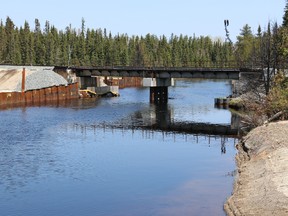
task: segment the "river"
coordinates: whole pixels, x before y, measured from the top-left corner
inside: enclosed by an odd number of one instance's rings
[[[234,147],[236,139],[222,136],[209,136],[177,131],[162,130],[156,127],[147,129],[146,126],[159,124],[200,122],[218,124],[231,124],[231,114],[229,110],[214,108],[214,98],[231,94],[230,81],[177,80],[175,87],[169,87],[169,101],[167,106],[159,107],[149,103],[149,88],[128,88],[120,90],[121,97],[71,101],[67,104],[6,109],[0,111],[0,130],[1,134],[0,149],[0,214],[4,216],[44,216],[49,215],[74,216],[140,216],[209,215],[225,215],[223,205],[227,197],[231,194],[234,180],[233,173],[236,168],[234,158],[236,151]]]

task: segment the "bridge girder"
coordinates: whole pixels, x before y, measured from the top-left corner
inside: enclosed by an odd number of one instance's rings
[[[213,79],[234,79],[238,80],[239,78],[240,69],[218,68],[146,68],[124,67],[93,67],[89,68],[77,67],[70,68],[75,72],[78,77],[89,76],[100,76],[123,77],[132,77],[155,78],[192,78]]]

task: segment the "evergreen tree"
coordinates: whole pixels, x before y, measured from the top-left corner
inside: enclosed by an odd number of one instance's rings
[[[89,28],[89,32],[87,29],[86,38],[86,58],[90,60],[89,61],[90,65],[96,65],[97,59],[97,45],[95,41],[96,35],[96,33],[94,29],[90,30]]]
[[[128,44],[128,48],[129,62],[131,66],[137,66],[136,53],[136,49],[137,45],[136,38],[135,36],[132,36],[129,41]]]
[[[71,37],[70,28],[69,29],[67,26],[65,34],[63,31],[60,31],[59,33],[60,49],[57,49],[56,60],[55,64],[57,65],[68,66],[68,67],[71,66],[72,59],[73,49],[70,44]]]
[[[177,67],[181,66],[181,51],[179,45],[179,41],[177,36],[171,35],[170,42],[171,40],[171,62],[173,67]]]
[[[16,28],[14,34],[14,43],[13,58],[12,60],[13,64],[20,65],[22,62],[21,58],[20,43],[19,36],[20,34],[18,28]]]
[[[143,42],[143,38],[141,37],[140,39],[137,35],[136,37],[136,41],[135,54],[134,65],[137,66],[144,66],[145,64],[145,47]]]
[[[85,22],[84,18],[82,18],[81,31],[80,35],[78,35],[77,40],[78,38],[77,43],[77,57],[79,61],[80,65],[85,65],[88,63],[84,61],[88,59],[84,58],[86,57],[86,52],[85,35],[86,37],[85,32]]]
[[[1,19],[0,24],[0,64],[5,63],[5,50],[6,40],[5,27]]]
[[[171,53],[170,46],[165,35],[164,35],[160,38],[157,52],[158,60],[158,65],[165,67],[170,67],[171,65]]]
[[[121,35],[120,40],[120,45],[119,49],[120,55],[120,65],[124,66],[128,66],[129,64],[128,47],[128,35]]]
[[[194,67],[229,66],[230,62],[235,59],[232,46],[217,40],[213,41],[208,37],[200,36],[202,37],[189,37],[184,35],[176,36],[172,34],[169,40],[164,36],[158,37],[149,33],[145,37],[134,36],[130,37],[126,34],[118,34],[114,36],[105,29],[85,29],[85,20],[82,18],[82,24],[80,29],[72,28],[70,24],[65,30],[59,31],[47,21],[42,32],[39,20],[35,18],[35,28],[32,32],[29,25],[26,21],[19,31],[14,25],[11,19],[7,18],[5,25],[1,21],[0,28],[0,58],[2,62],[13,64],[34,65],[72,65],[76,66],[85,65],[101,66],[108,65],[123,65],[155,67],[168,66],[181,67],[181,66]],[[255,42],[249,26],[247,25],[242,30],[237,43],[237,48],[238,62],[242,61],[246,63],[258,48],[259,44]],[[259,30],[257,37],[263,41],[263,35]],[[281,49],[284,53],[285,48]]]
[[[50,27],[50,23],[47,21],[46,20],[44,33],[45,53],[45,61],[46,65],[52,65],[54,64],[55,54],[56,39],[52,33],[52,28],[55,33],[55,27]]]
[[[104,46],[104,53],[105,65],[113,65],[113,40],[111,32],[109,33],[109,37],[107,36],[106,29],[104,29],[104,42],[103,40]]]
[[[45,43],[41,29],[40,23],[38,19],[35,19],[35,23],[34,38],[34,44],[35,60],[35,64],[38,65],[46,65],[45,56],[46,49],[45,48]]]
[[[8,17],[6,18],[5,31],[5,42],[6,42],[4,46],[4,53],[3,58],[4,56],[4,62],[9,64],[13,64],[15,62],[13,61],[15,58],[15,41],[14,26],[15,28],[13,21]]]
[[[284,10],[283,23],[282,22],[283,27],[288,27],[288,0],[286,0],[286,5]]]
[[[25,21],[24,26],[24,28],[21,27],[20,30],[20,49],[22,60],[21,64],[26,65],[32,64],[31,63],[31,56],[30,54],[31,50],[30,45],[31,47],[31,39],[30,35],[31,35],[30,31],[30,27],[27,21]]]
[[[249,67],[252,65],[251,62],[251,53],[253,46],[253,35],[251,29],[251,27],[247,24],[243,26],[243,30],[242,28],[240,34],[237,38],[238,41],[236,42],[237,50],[238,63],[240,67]]]

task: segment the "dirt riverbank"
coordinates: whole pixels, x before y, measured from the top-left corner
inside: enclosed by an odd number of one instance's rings
[[[288,216],[288,121],[282,121],[284,122],[271,123],[267,125],[259,127],[253,130],[237,145],[238,151],[236,158],[238,169],[234,187],[234,191],[232,195],[227,201],[224,206],[226,212],[228,216],[255,216],[259,215],[264,216],[268,215],[283,216]]]

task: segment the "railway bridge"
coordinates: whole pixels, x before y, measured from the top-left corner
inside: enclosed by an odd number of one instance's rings
[[[146,78],[145,86],[150,86],[150,102],[155,103],[167,103],[168,99],[168,87],[173,85],[173,78],[189,78],[212,79],[223,79],[238,80],[240,76],[241,69],[237,68],[203,68],[181,67],[139,67],[123,66],[119,67],[113,66],[100,66],[96,67],[70,67],[65,69],[69,69],[78,77],[89,79],[92,77],[102,76],[107,77],[139,77]],[[61,70],[61,67],[55,67],[54,71]],[[62,70],[64,69],[62,66]]]

